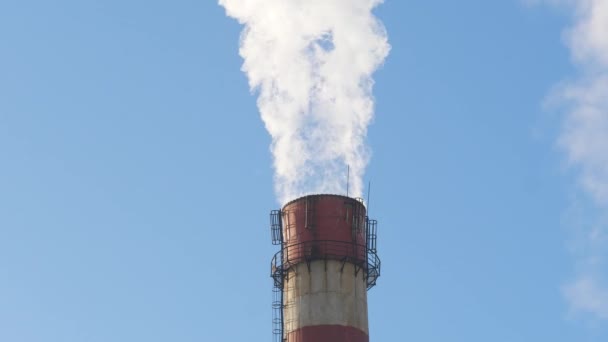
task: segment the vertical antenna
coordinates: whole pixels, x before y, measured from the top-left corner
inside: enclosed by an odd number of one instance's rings
[[[368,182],[368,186],[367,203],[367,215],[369,218],[369,214],[370,210],[369,211],[370,205],[370,201],[371,185],[371,181]]]
[[[350,169],[350,165],[347,165],[347,192],[346,194],[348,198],[349,195],[349,185]]]

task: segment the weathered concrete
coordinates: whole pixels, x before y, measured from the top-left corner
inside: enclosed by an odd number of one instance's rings
[[[284,325],[286,335],[302,328],[317,326],[339,326],[355,328],[368,336],[367,299],[367,286],[365,276],[365,270],[361,269],[356,270],[355,265],[333,260],[318,260],[310,263],[310,267],[305,263],[298,264],[288,271],[284,285]],[[313,339],[309,341],[317,341]],[[334,340],[338,342],[342,340]]]

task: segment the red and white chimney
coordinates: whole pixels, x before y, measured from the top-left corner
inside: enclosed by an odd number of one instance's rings
[[[275,288],[274,313],[273,321],[275,342],[369,342],[367,307],[367,290],[374,286],[380,274],[380,261],[376,253],[376,221],[367,217],[366,208],[362,200],[336,195],[310,195],[289,202],[279,211],[271,212],[271,226],[274,244],[281,246],[281,250],[274,257],[271,265]]]

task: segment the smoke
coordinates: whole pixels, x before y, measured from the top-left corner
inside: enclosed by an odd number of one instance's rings
[[[245,26],[240,43],[240,54],[244,60],[242,69],[248,76],[251,89],[259,94],[258,107],[266,127],[272,138],[271,149],[274,159],[276,193],[281,203],[308,193],[346,193],[347,170],[350,166],[350,196],[361,196],[363,189],[362,177],[371,155],[365,141],[367,129],[373,117],[372,74],[382,64],[390,49],[384,28],[371,11],[383,0],[218,0],[228,14]]]
[[[567,113],[559,144],[567,155],[569,163],[578,170],[581,187],[588,196],[593,208],[586,211],[585,216],[592,210],[595,217],[591,223],[587,222],[579,225],[579,235],[583,236],[579,244],[579,273],[576,279],[564,287],[564,294],[574,311],[590,313],[597,318],[608,320],[608,292],[606,266],[608,259],[608,182],[608,0],[558,0],[575,11],[575,24],[565,32],[564,37],[569,48],[574,62],[581,72],[577,80],[567,82],[561,86],[556,94],[567,106]]]

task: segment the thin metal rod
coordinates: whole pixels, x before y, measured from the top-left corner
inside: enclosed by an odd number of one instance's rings
[[[371,185],[371,181],[369,181],[368,184],[367,205],[367,216],[370,217],[370,203]]]
[[[346,194],[348,198],[349,195],[349,185],[350,171],[350,167],[351,166],[347,165],[347,192]]]

